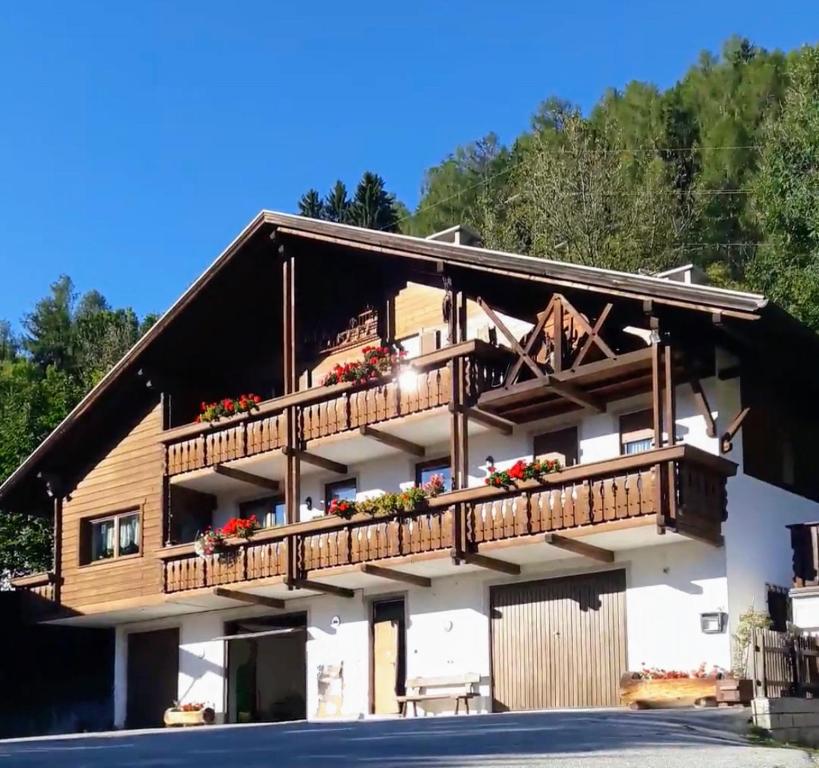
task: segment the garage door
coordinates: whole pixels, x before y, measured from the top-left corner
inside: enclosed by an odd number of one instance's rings
[[[619,570],[579,576],[498,586],[491,589],[491,625],[493,705],[495,711],[542,709],[549,708],[609,706],[618,704],[618,685],[620,676],[626,668],[625,615],[625,571]]]

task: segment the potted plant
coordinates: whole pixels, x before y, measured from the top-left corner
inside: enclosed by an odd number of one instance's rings
[[[225,538],[220,529],[207,528],[205,531],[198,535],[194,543],[194,550],[197,555],[202,558],[213,555],[217,557],[224,545]]]
[[[181,704],[178,702],[174,702],[173,706],[165,710],[163,721],[167,727],[183,727],[205,725],[212,724],[215,720],[215,712],[213,708],[203,703],[191,703]]]
[[[768,614],[750,608],[739,616],[736,632],[733,636],[732,676],[717,682],[716,696],[718,703],[749,705],[754,695],[754,684],[749,675],[749,666],[752,640],[755,629],[769,629],[771,625],[771,620]]]

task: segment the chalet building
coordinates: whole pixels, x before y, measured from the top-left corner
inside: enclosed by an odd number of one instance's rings
[[[0,488],[0,507],[54,514],[54,571],[18,579],[15,585],[52,609],[43,620],[66,626],[115,628],[114,717],[118,726],[156,725],[171,701],[210,703],[222,722],[343,717],[397,712],[402,696],[418,694],[417,712],[494,711],[617,705],[620,674],[645,666],[690,670],[704,664],[731,667],[731,630],[746,609],[765,610],[770,592],[790,583],[791,556],[785,526],[819,519],[819,474],[815,470],[819,346],[816,336],[762,296],[705,286],[689,268],[658,276],[629,274],[485,250],[458,227],[430,240],[384,233],[263,211]],[[197,420],[202,405],[243,394],[259,395],[251,410],[212,421]],[[203,531],[254,515],[262,527],[247,539],[204,540]],[[336,366],[366,360],[355,382]]]

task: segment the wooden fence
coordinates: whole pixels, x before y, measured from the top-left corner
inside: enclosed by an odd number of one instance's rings
[[[754,696],[768,698],[790,697],[813,697],[819,695],[819,642],[816,637],[788,632],[779,632],[767,629],[755,629],[752,636],[749,658],[750,670],[754,684]]]

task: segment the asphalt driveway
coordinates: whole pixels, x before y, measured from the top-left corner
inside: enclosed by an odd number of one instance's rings
[[[43,766],[50,768],[100,768],[107,765],[122,768],[204,768],[210,766],[251,768],[324,765],[381,768],[480,766],[559,766],[563,768],[693,768],[701,766],[735,768],[789,768],[815,765],[804,751],[750,745],[736,732],[742,729],[743,716],[721,710],[679,713],[659,712],[583,711],[426,718],[388,721],[313,723],[220,727],[0,742],[0,768]]]

